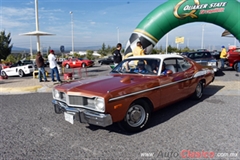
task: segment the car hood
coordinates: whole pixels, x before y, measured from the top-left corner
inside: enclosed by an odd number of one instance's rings
[[[59,90],[68,94],[74,95],[97,96],[105,97],[106,95],[110,95],[110,97],[114,97],[132,93],[136,92],[153,87],[154,87],[154,83],[151,82],[156,81],[156,76],[148,76],[148,77],[140,75],[136,75],[130,77],[129,75],[109,75],[107,76],[101,76],[93,78],[66,83],[56,86],[55,88]]]
[[[212,61],[216,61],[216,59],[212,58],[197,58],[193,60],[196,61],[200,61],[207,62]]]

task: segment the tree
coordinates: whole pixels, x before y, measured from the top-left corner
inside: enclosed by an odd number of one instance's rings
[[[0,59],[4,59],[5,60],[8,56],[9,55],[11,54],[12,46],[14,45],[10,44],[11,42],[11,37],[10,39],[11,34],[9,32],[7,36],[5,33],[5,31],[1,31],[0,34]]]
[[[87,50],[86,53],[86,58],[90,60],[93,60],[94,59],[93,52],[95,52],[91,50]]]
[[[80,54],[76,53],[75,54],[74,52],[73,57],[77,58],[80,58]]]
[[[7,62],[14,63],[18,62],[17,61],[16,57],[12,54],[11,54],[7,56],[6,61]]]
[[[182,49],[182,52],[190,52],[190,49],[187,47],[186,47]]]
[[[98,49],[98,52],[102,57],[107,55],[106,52],[106,46],[104,42],[102,45],[102,47],[99,51]]]

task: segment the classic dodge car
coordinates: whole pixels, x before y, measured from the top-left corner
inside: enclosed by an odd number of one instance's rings
[[[179,55],[145,55],[147,56],[131,57],[126,59],[117,65],[108,75],[65,83],[54,87],[52,92],[53,96],[53,102],[55,113],[59,114],[64,113],[65,120],[73,124],[75,121],[106,127],[116,122],[120,124],[121,127],[130,132],[137,132],[143,130],[147,125],[151,116],[151,112],[155,111],[180,100],[189,97],[196,99],[200,99],[203,94],[203,88],[210,84],[214,79],[214,72],[212,68],[213,67],[203,66],[186,57],[183,57]]]

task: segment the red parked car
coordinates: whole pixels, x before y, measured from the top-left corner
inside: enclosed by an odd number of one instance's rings
[[[86,67],[90,67],[94,65],[94,61],[86,59],[78,58],[70,58],[66,60],[65,59],[62,63],[62,66],[66,68],[73,68],[80,67],[84,68]]]
[[[233,68],[233,69],[237,71],[238,62],[240,62],[240,48],[231,48],[233,49],[229,49],[227,58],[225,62],[226,65]]]

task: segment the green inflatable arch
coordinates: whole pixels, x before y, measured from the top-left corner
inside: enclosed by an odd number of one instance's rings
[[[240,40],[240,2],[237,0],[176,0],[169,0],[163,4],[159,6],[150,13],[141,21],[133,32],[128,41],[125,50],[125,55],[131,52],[136,46],[136,41],[141,41],[143,48],[147,50],[147,52],[151,52],[153,48],[160,39],[167,33],[173,29],[181,25],[194,22],[206,22],[214,24],[222,27],[229,31],[234,37]]]

